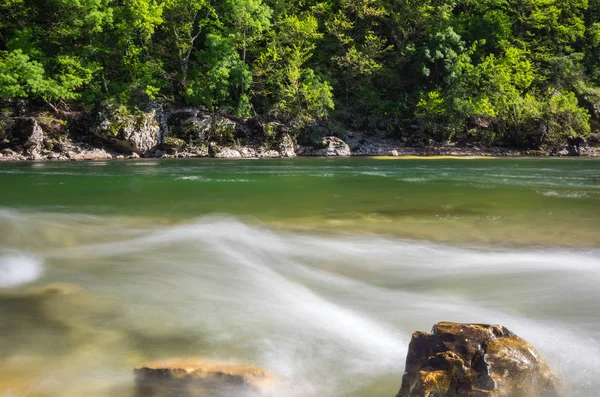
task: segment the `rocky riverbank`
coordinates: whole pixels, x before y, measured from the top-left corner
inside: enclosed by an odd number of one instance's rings
[[[326,156],[330,157],[369,156],[582,156],[600,157],[600,134],[593,134],[586,139],[578,137],[559,147],[543,147],[536,150],[529,150],[456,144],[411,146],[407,143],[388,138],[382,133],[336,132],[336,137],[328,128],[317,128],[316,138],[300,140],[288,126],[274,122],[264,122],[256,118],[240,119],[213,114],[194,108],[165,109],[159,106],[148,106],[145,111],[131,114],[120,108],[107,107],[96,115],[65,114],[58,118],[47,114],[30,114],[5,118],[0,125],[0,161],[70,160],[74,161],[89,160],[152,158],[194,158],[203,157],[226,158],[286,158],[300,156]]]

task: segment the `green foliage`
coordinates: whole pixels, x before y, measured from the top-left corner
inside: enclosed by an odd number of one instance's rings
[[[166,137],[164,140],[164,144],[170,147],[171,148],[179,150],[183,150],[187,146],[186,142],[182,139],[173,137]]]
[[[250,104],[247,92],[250,86],[252,76],[248,65],[241,59],[239,53],[234,49],[231,39],[212,34],[207,37],[207,48],[198,55],[202,63],[196,72],[196,76],[187,90],[186,95],[188,102],[195,105],[203,105],[213,112],[219,109],[230,111],[239,116],[248,116],[250,112]]]
[[[82,66],[78,59],[66,56],[61,56],[57,58],[58,69],[53,78],[48,75],[43,67],[39,62],[30,60],[29,56],[18,50],[0,53],[0,97],[11,99],[17,98],[38,97],[48,102],[77,99],[79,95],[77,90],[91,80],[94,69]]]
[[[477,140],[484,143],[529,146],[563,142],[568,135],[584,135],[600,123],[589,116],[600,103],[600,0],[221,0],[0,0],[0,102],[5,104],[21,98],[43,102],[55,110],[75,104],[91,107],[109,101],[131,112],[148,100],[204,106],[211,114],[226,113],[242,117],[256,114],[303,127],[326,117],[348,128],[365,130],[376,129],[399,135],[440,142]]]
[[[256,93],[265,99],[267,111],[274,117],[296,124],[304,124],[316,119],[326,117],[328,110],[334,107],[330,84],[317,75],[311,68],[306,67],[306,63],[310,60],[316,47],[316,41],[323,36],[318,31],[317,19],[309,15],[301,18],[294,16],[288,17],[280,21],[276,31],[271,32],[266,50],[260,55],[255,64],[255,72],[260,79],[261,90]]]

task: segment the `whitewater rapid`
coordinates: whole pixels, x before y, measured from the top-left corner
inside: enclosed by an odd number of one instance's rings
[[[83,287],[83,295],[67,296],[58,304],[42,306],[44,316],[68,325],[70,334],[56,337],[69,339],[73,349],[37,357],[40,368],[62,358],[59,375],[46,367],[42,381],[62,376],[67,380],[55,387],[56,395],[67,395],[62,388],[75,385],[88,396],[107,395],[107,388],[91,388],[98,383],[130,385],[129,370],[136,360],[181,356],[201,356],[252,363],[276,373],[281,380],[276,397],[356,396],[393,397],[399,388],[408,343],[413,330],[428,330],[438,321],[501,323],[532,343],[564,379],[572,396],[590,396],[600,389],[600,380],[594,374],[600,366],[600,318],[597,313],[600,302],[600,252],[596,249],[521,249],[451,246],[365,234],[287,231],[243,222],[231,217],[203,217],[181,224],[159,225],[122,218],[10,211],[0,212],[0,292],[9,293],[51,283],[70,283]],[[16,318],[14,332],[32,335],[11,347],[11,357],[39,352],[53,330],[29,329]],[[12,311],[0,312],[9,320],[18,315]]]

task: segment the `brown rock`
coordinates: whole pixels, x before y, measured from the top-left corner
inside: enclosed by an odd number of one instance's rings
[[[140,396],[173,397],[213,397],[238,395],[242,392],[246,395],[253,392],[262,393],[271,389],[275,381],[274,377],[266,371],[255,366],[224,363],[200,358],[174,358],[166,360],[158,361],[138,366],[134,371],[136,382]]]
[[[415,332],[410,343],[402,385],[397,397],[559,397],[557,380],[551,370],[530,344],[504,327],[498,325],[460,324],[444,322],[435,325],[431,334]]]

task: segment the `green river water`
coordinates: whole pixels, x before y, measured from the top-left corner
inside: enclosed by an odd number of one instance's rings
[[[340,159],[301,158],[281,160],[141,160],[137,161],[0,163],[0,397],[134,396],[132,368],[144,361],[172,357],[200,357],[258,365],[276,374],[279,380],[274,397],[393,397],[399,388],[411,332],[428,329],[438,321],[501,323],[532,343],[565,381],[569,396],[594,396],[600,388],[600,159],[386,159],[358,158]]]

